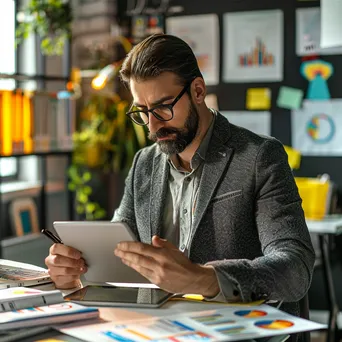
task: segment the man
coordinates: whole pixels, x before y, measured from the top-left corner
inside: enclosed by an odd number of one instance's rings
[[[229,123],[220,113],[209,109],[205,106],[206,87],[192,50],[185,42],[174,36],[160,34],[149,37],[133,48],[126,58],[121,70],[121,78],[129,86],[133,96],[133,103],[128,115],[136,124],[147,125],[150,139],[157,143],[139,151],[136,155],[126,182],[125,192],[120,206],[115,213],[112,221],[126,221],[140,242],[122,242],[113,252],[125,263],[165,290],[172,292],[201,294],[209,299],[228,301],[251,301],[263,298],[284,301],[282,308],[291,313],[299,315],[298,302],[306,293],[310,285],[314,261],[314,253],[301,206],[301,201],[282,144],[273,138],[258,135]],[[73,287],[86,267],[79,252],[66,246],[54,244],[46,261],[51,276],[57,287]]]

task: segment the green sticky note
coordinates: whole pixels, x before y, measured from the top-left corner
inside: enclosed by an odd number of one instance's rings
[[[291,109],[299,109],[301,106],[304,94],[303,90],[290,87],[282,86],[279,91],[277,102],[277,106],[282,108]]]

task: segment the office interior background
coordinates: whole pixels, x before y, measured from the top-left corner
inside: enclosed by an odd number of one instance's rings
[[[342,133],[339,118],[342,107],[342,92],[340,84],[342,77],[342,43],[328,41],[331,36],[322,34],[324,0],[305,1],[237,0],[226,1],[214,0],[147,0],[143,1],[115,0],[78,0],[62,1],[0,0],[0,149],[0,225],[1,257],[43,266],[51,243],[38,232],[43,228],[51,228],[54,220],[109,220],[120,201],[124,186],[124,180],[135,152],[148,143],[143,127],[137,128],[123,115],[130,102],[130,93],[120,84],[118,73],[122,60],[131,47],[149,34],[164,32],[179,35],[189,43],[194,50],[208,86],[208,104],[220,110],[233,122],[264,134],[272,135],[300,155],[300,163],[295,163],[293,170],[295,177],[309,177],[314,179],[312,193],[306,197],[306,204],[310,196],[318,212],[316,219],[329,214],[339,214],[342,209],[341,193],[342,181]],[[318,255],[313,281],[309,292],[310,310],[322,312],[328,308],[317,239],[311,235]],[[331,236],[329,242],[329,252],[339,307],[342,307],[341,237]],[[41,4],[40,12],[42,16],[35,16],[35,4]]]

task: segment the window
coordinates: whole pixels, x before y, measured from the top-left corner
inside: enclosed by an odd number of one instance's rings
[[[0,34],[0,73],[12,74],[16,72],[15,39],[15,0],[1,0],[0,23],[0,32],[6,32],[6,34]],[[4,158],[0,160],[0,177],[11,177],[16,176],[18,171],[16,158]],[[0,79],[0,89],[11,90],[15,88],[15,80],[7,79]]]
[[[0,32],[5,33],[0,35],[0,73],[12,74],[16,72],[15,42],[15,0],[1,0],[0,23]],[[3,78],[0,82],[0,89],[7,89],[11,90],[15,88],[15,81],[9,79],[5,80]]]
[[[12,177],[17,175],[17,159],[15,158],[4,158],[0,159],[0,176],[3,177]]]

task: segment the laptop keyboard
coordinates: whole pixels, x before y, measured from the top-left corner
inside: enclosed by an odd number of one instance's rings
[[[15,267],[0,265],[0,279],[3,280],[14,280],[12,281],[21,280],[25,280],[34,278],[38,278],[43,276],[47,276],[48,277],[49,275],[47,271],[42,271],[26,269],[26,268]]]

